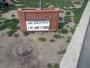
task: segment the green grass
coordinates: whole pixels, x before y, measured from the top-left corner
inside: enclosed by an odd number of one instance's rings
[[[30,32],[23,32],[24,36],[26,36],[30,34]]]
[[[7,19],[3,21],[0,25],[0,30],[2,30],[6,28],[11,29],[18,29],[18,25],[17,27],[19,21],[17,19],[13,18],[14,19]]]
[[[9,31],[7,31],[7,34],[10,38],[17,30],[16,29],[12,29]]]
[[[18,6],[21,7],[38,7],[39,5],[39,0],[19,0],[19,3],[16,4],[23,4],[23,6]]]
[[[63,38],[64,37],[58,34],[53,35],[53,37],[57,39]]]
[[[70,32],[73,33],[75,32],[75,28],[71,27],[70,28]]]
[[[0,13],[2,13],[15,9],[19,8],[32,7],[36,8],[39,7],[39,0],[19,0],[19,2],[18,3],[14,2],[14,4],[13,4],[8,7],[0,6],[0,10],[1,12]],[[70,0],[42,0],[42,7],[47,7],[51,5],[55,6],[53,7],[58,7],[62,8],[67,7],[68,10],[68,7],[72,6],[72,4]],[[14,19],[10,20],[4,20],[4,21],[0,23],[0,30],[7,29],[5,28],[12,29],[16,29],[14,30],[18,29],[17,24],[18,24],[18,20]],[[82,7],[78,9],[74,8],[72,10],[75,15],[74,18],[75,16],[75,20],[76,24],[78,24],[80,20],[82,14],[88,1],[89,0],[85,0],[85,2],[84,2]],[[66,12],[66,15],[64,19],[64,22],[60,23],[59,24],[58,30],[59,29],[62,33],[66,33],[69,31],[66,29],[64,29],[65,24],[69,22],[71,20],[69,16],[68,15],[72,14],[70,12]],[[15,4],[24,4],[17,7]],[[72,33],[74,30],[71,30]],[[14,17],[14,15],[11,16]]]
[[[43,37],[40,37],[37,39],[43,42],[47,40],[47,39]]]
[[[89,0],[84,0],[83,6],[82,7],[77,9],[78,8],[73,8],[72,11],[74,12],[75,18],[75,23],[78,24],[82,15],[83,12],[85,8],[88,1]]]
[[[58,6],[62,8],[65,6],[71,6],[71,4],[70,0],[42,0],[42,7],[48,7],[50,5],[54,5],[56,8]],[[19,3],[17,4],[22,4],[24,5],[20,7],[39,7],[39,0],[19,0]],[[48,4],[47,5],[47,3],[48,3]]]
[[[66,28],[62,28],[64,29],[61,29],[61,33],[63,33],[64,34],[69,32],[70,31]]]
[[[19,29],[18,25],[19,21],[15,18],[11,19],[6,19],[3,21],[2,22],[0,25],[0,30],[9,29],[11,30],[7,32],[8,37],[9,36],[11,36]]]
[[[66,11],[65,15],[66,14],[67,15],[71,15],[71,12],[70,11]]]
[[[17,7],[13,4],[9,6],[1,6],[0,4],[0,13],[3,13],[8,12],[8,11],[17,9]]]
[[[65,24],[69,24],[67,23],[71,21],[71,17],[67,15],[64,17],[64,20]]]
[[[71,37],[69,36],[66,41],[68,44],[71,40]]]
[[[51,39],[50,42],[55,42],[55,39]]]
[[[60,29],[64,28],[64,27],[66,23],[64,22],[60,23],[59,22],[58,29]]]
[[[14,34],[14,37],[17,38],[19,37],[19,34]]]
[[[48,67],[49,68],[60,68],[59,65],[59,63],[51,64],[49,62]]]
[[[64,17],[64,22],[60,22],[58,26],[58,29],[62,31],[62,30],[66,31],[64,29],[65,25],[69,23],[71,21],[71,17],[67,15]]]
[[[61,49],[61,50],[56,53],[58,54],[62,54],[66,53],[66,49]]]
[[[63,27],[67,26],[65,25],[72,21],[71,18],[70,14],[72,13],[69,11],[67,11],[66,14],[66,16],[64,16],[64,19],[62,23],[59,19],[60,22],[58,26],[58,32],[60,33],[62,32],[65,33],[69,31]]]
[[[64,6],[70,6],[71,4],[72,3],[68,0],[42,0],[43,2],[42,1],[43,6],[42,4],[43,7],[48,7],[50,5],[54,5],[55,7],[59,6],[57,7],[64,8]],[[48,5],[45,3],[50,3]]]
[[[19,8],[32,7],[36,8],[39,7],[39,0],[17,0],[20,2],[13,2],[15,3],[11,5],[8,7],[0,6],[0,11],[2,11],[2,13],[15,9]],[[70,0],[42,0],[42,7],[45,8],[49,6],[50,5],[52,5],[56,7],[64,8],[65,6],[68,7],[72,5]],[[22,4],[24,5],[17,6],[15,4],[19,4],[17,5]]]

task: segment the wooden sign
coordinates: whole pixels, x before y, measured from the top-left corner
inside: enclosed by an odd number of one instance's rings
[[[18,9],[18,13],[20,24],[20,29],[23,31],[56,31],[58,26],[58,21],[59,13],[59,9],[58,8],[50,9],[44,9],[40,10],[39,8],[35,9],[36,8],[32,9]]]

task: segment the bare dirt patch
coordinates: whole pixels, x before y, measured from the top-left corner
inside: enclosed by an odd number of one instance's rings
[[[58,32],[34,32],[24,33],[22,32],[18,29],[13,33],[11,37],[7,37],[9,36],[5,33],[8,31],[8,28],[5,29],[0,31],[0,68],[48,68],[48,66],[52,66],[49,64],[59,64],[67,48],[68,43],[69,43],[75,29],[76,25],[74,21],[74,17],[73,19],[74,13],[71,11],[70,10],[71,14],[70,15],[66,14],[68,15],[64,14],[69,10],[61,9],[62,12],[60,12],[60,18],[59,22],[60,26],[59,24],[60,28],[56,31]],[[28,44],[32,44],[33,51],[30,57],[25,58],[19,57],[21,56],[16,56],[15,49],[17,46],[18,45],[23,46],[19,43],[23,43],[26,42],[26,46]],[[17,19],[18,17],[17,12],[16,10],[12,10],[3,14],[1,14],[0,18],[9,19],[15,18]],[[52,8],[55,6],[53,5],[48,6]],[[67,18],[70,17],[70,20]],[[21,6],[19,5],[21,4],[17,5],[17,6]],[[16,22],[15,20],[14,24]]]

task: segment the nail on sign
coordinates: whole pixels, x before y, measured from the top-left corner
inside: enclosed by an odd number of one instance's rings
[[[44,21],[40,20],[42,21],[34,20],[32,21],[26,21],[27,31],[48,31],[50,26],[50,24],[49,20],[42,20]]]

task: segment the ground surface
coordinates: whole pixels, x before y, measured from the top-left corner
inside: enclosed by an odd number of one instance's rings
[[[82,49],[80,57],[77,68],[90,68],[90,23],[89,22],[88,28],[86,33],[85,40],[84,40],[83,48]],[[89,21],[90,22],[90,21]]]
[[[66,41],[67,37],[63,38],[64,39],[59,39],[54,42],[50,42],[51,39],[53,34],[55,34],[51,32],[50,34],[50,32],[46,33],[42,33],[38,32],[38,33],[28,35],[27,37],[23,37],[23,35],[21,32],[22,35],[21,36],[17,38],[13,37],[8,37],[5,35],[1,34],[0,37],[0,48],[1,52],[0,50],[1,57],[0,55],[1,62],[0,62],[2,67],[0,68],[11,68],[13,67],[11,66],[15,66],[13,68],[16,68],[16,66],[18,66],[22,62],[16,61],[15,57],[11,57],[13,56],[13,53],[11,53],[15,50],[14,49],[16,46],[20,41],[20,40],[27,41],[24,39],[32,40],[33,44],[33,46],[31,47],[36,48],[35,51],[39,52],[37,53],[38,55],[35,54],[35,57],[37,57],[37,59],[35,59],[40,61],[41,68],[43,67],[48,68],[46,67],[48,63],[52,64],[59,63],[61,59],[63,56],[64,52],[63,52],[59,54],[57,53],[64,49],[66,50],[67,45],[68,43]],[[41,36],[46,38],[48,40],[44,42],[38,40],[38,37],[42,37]],[[0,33],[2,33],[5,31],[1,31]],[[17,34],[19,32],[18,30]],[[27,42],[30,43],[32,42]],[[9,53],[9,57],[8,55]]]
[[[81,15],[78,16],[75,14],[78,14],[73,12],[77,10],[79,11],[80,10],[81,11],[81,9],[79,9],[79,10],[77,8],[81,8],[82,4],[79,5],[79,7],[77,6],[72,7],[70,1],[68,4],[67,0],[65,4],[64,0],[57,1],[59,0],[53,1],[55,0],[53,0],[49,2],[48,0],[43,1],[43,7],[62,7],[59,9],[61,9],[59,21],[59,27],[57,31],[55,32],[26,32],[24,33],[20,31],[19,26],[18,17],[17,13],[16,8],[21,7],[37,7],[38,3],[38,2],[31,0],[31,2],[28,2],[28,0],[20,1],[22,0],[15,2],[14,6],[8,7],[10,9],[1,9],[0,20],[0,68],[30,68],[59,68],[59,64],[64,54],[72,36],[78,23],[79,22],[74,20],[76,19],[80,20],[79,19]],[[15,49],[17,46],[22,40],[22,44],[25,41],[27,41],[27,45],[28,43],[32,43],[33,53],[32,51],[32,56],[25,60],[22,60],[17,57],[14,53]],[[74,10],[72,9],[76,7],[76,10]],[[81,14],[81,12],[78,13],[79,15],[79,13]],[[3,11],[5,12],[2,12]]]

